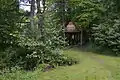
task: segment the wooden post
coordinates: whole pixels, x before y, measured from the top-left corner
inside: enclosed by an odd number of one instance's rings
[[[80,35],[81,39],[80,37],[81,41],[81,47],[83,43],[83,30],[81,28],[81,37]]]

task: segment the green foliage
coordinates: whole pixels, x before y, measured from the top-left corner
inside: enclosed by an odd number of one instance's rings
[[[16,43],[15,44],[16,37],[13,35],[11,34],[17,34],[19,29],[18,28],[17,24],[18,25],[16,22],[19,20],[18,9],[18,8],[16,0],[3,0],[5,1],[1,0],[0,1],[0,5],[1,3],[0,8],[0,42],[1,48],[5,48],[3,47],[10,45],[15,45]]]
[[[112,50],[117,54],[119,54],[120,48],[119,50],[120,46],[120,31],[119,33],[120,29],[120,20],[115,20],[113,21],[112,19],[112,21],[101,24],[96,27],[93,27],[94,33],[93,31],[94,40],[95,38],[95,43],[101,46],[110,48]]]
[[[120,25],[120,21],[119,12],[119,8],[118,10],[119,5],[117,5],[116,1],[118,0],[112,1],[112,0],[110,1],[101,1],[101,5],[102,3],[103,5],[106,10],[107,11],[105,11],[103,16],[101,16],[101,19],[100,19],[98,24],[92,25],[95,26],[91,29],[93,30],[92,33],[95,44],[100,45],[98,46],[106,47],[110,49],[116,53],[116,55],[118,55],[120,50],[119,47],[120,49],[120,45],[119,41],[120,43],[120,37],[119,39],[120,35],[120,27],[119,29]]]
[[[79,25],[84,28],[89,27],[90,24],[93,23],[97,22],[102,13],[106,10],[104,8],[100,3],[89,0],[83,0],[77,1],[71,0],[69,3],[70,11],[70,15],[67,16],[70,17],[70,21],[71,19],[74,23],[75,21],[77,25]]]
[[[62,27],[61,29],[60,25],[57,25],[55,20],[53,19],[52,21],[52,17],[53,13],[52,14],[47,12],[46,11],[44,18],[45,19],[44,22],[43,34],[41,36],[39,33],[39,29],[35,32],[38,32],[36,35],[36,38],[32,37],[29,37],[26,35],[22,38],[19,40],[21,41],[19,45],[26,49],[27,49],[28,53],[25,54],[25,65],[24,67],[28,69],[34,68],[35,67],[40,64],[45,64],[54,65],[58,66],[57,65],[61,66],[59,65],[68,65],[76,63],[76,60],[74,60],[70,58],[68,58],[68,57],[61,54],[61,49],[63,48],[64,44],[65,44],[64,39],[61,34],[60,31],[61,33]]]
[[[9,27],[11,32],[8,36],[6,36],[5,40],[9,40],[9,35],[15,38],[16,39],[12,39],[7,43],[13,43],[11,44],[7,44],[3,51],[1,51],[0,58],[0,69],[6,69],[6,68],[10,70],[12,69],[12,67],[18,66],[22,68],[22,69],[31,70],[35,69],[39,64],[48,64],[55,67],[56,66],[69,65],[76,64],[77,61],[73,59],[63,55],[61,51],[63,51],[60,49],[63,49],[65,42],[61,32],[62,32],[62,29],[60,24],[57,24],[57,20],[53,18],[54,13],[45,12],[43,16],[44,18],[44,24],[42,30],[43,31],[41,35],[40,29],[38,26],[38,20],[35,15],[34,19],[35,23],[34,27],[34,31],[29,28],[30,25],[29,24],[25,24],[23,23],[20,27],[19,25],[17,26],[18,23],[16,22],[7,22],[13,25]],[[29,19],[26,17],[22,20],[25,21]],[[14,29],[13,30],[13,26],[16,28]],[[2,36],[3,35],[4,37],[4,34],[0,35]],[[13,16],[11,20],[14,18]],[[14,25],[12,23],[16,23]],[[5,25],[3,26],[6,28]],[[9,17],[11,15],[10,13]],[[14,43],[12,42],[13,40],[14,42]],[[3,42],[2,44],[4,45]],[[16,7],[15,5],[14,7]],[[8,29],[4,29],[6,30]],[[5,33],[7,33],[6,31]],[[3,37],[2,39],[4,39]]]
[[[16,49],[18,48],[14,49],[16,48],[12,48],[14,45],[14,47],[16,46],[17,47],[18,33],[19,35],[20,28],[18,24],[19,18],[20,18],[19,15],[18,10],[19,12],[19,6],[16,4],[18,4],[16,0],[0,0],[0,5],[1,3],[0,8],[0,69],[2,69],[8,66],[9,67],[10,65],[13,66],[16,60],[14,60],[14,56],[16,55]],[[12,61],[11,59],[13,59],[13,63]]]

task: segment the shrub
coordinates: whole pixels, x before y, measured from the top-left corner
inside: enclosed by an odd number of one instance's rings
[[[0,34],[1,40],[0,39],[0,44],[4,45],[4,41],[6,45],[2,50],[0,56],[0,68],[2,69],[7,68],[11,69],[11,67],[18,66],[23,68],[27,70],[32,70],[40,64],[44,64],[55,65],[70,65],[74,63],[74,60],[70,58],[66,57],[62,54],[61,55],[61,50],[64,46],[65,42],[63,35],[62,37],[63,33],[62,27],[59,23],[58,24],[56,19],[53,18],[54,14],[53,12],[48,13],[46,9],[46,12],[41,16],[44,17],[43,22],[43,24],[41,24],[39,18],[38,20],[36,16],[34,16],[34,22],[35,22],[34,26],[31,26],[35,28],[34,29],[30,29],[30,24],[21,23],[23,24],[21,25],[19,25],[18,22],[22,21],[15,22],[11,19],[10,20],[9,18],[10,22],[7,21],[7,23],[12,24],[7,27],[5,25],[1,26],[0,30],[2,31],[2,34]],[[29,21],[28,17],[25,16],[25,21],[23,18],[22,22]],[[42,25],[42,28],[39,27],[38,22]],[[23,16],[19,16],[19,18],[21,17]],[[14,19],[18,19],[18,17]],[[5,30],[3,29],[1,28],[5,28]],[[9,17],[12,18],[11,16]],[[13,21],[12,23],[11,20]],[[15,29],[12,28],[14,27]],[[6,17],[5,15],[4,17]],[[6,31],[7,29],[8,31]],[[10,32],[8,32],[9,30]],[[10,27],[10,30],[9,29]],[[5,35],[6,34],[8,35]]]
[[[119,33],[120,29],[120,20],[113,20],[115,21],[112,20],[110,21],[109,21],[105,23],[103,23],[95,27],[93,27],[93,36],[96,44],[103,47],[107,47],[116,53],[116,55],[120,54],[120,31]]]
[[[3,52],[3,54],[1,56],[0,68],[1,70],[3,69],[7,69],[11,71],[12,67],[18,66],[22,68],[22,69],[29,70],[33,70],[38,66],[40,65],[38,64],[50,64],[48,65],[53,66],[53,68],[57,66],[61,66],[70,65],[76,64],[78,61],[72,58],[65,55],[59,53],[58,50],[46,50],[48,49],[41,47],[42,48],[30,49],[25,48],[27,49],[22,48],[18,47],[20,48],[15,49],[17,48],[9,48],[5,50],[7,51]],[[44,50],[41,49],[43,48]]]
[[[61,34],[62,30],[61,26],[60,25],[56,25],[53,21],[53,23],[45,23],[43,31],[44,31],[42,35],[39,34],[39,29],[35,31],[37,32],[35,33],[28,33],[31,31],[28,29],[23,29],[24,32],[20,32],[22,33],[17,36],[18,39],[17,39],[16,43],[18,43],[18,45],[7,48],[6,49],[3,53],[4,58],[3,56],[2,59],[2,64],[6,64],[5,65],[1,65],[2,69],[3,68],[7,66],[8,66],[8,68],[16,66],[22,67],[24,69],[29,70],[33,70],[40,64],[48,64],[55,67],[55,66],[70,65],[77,63],[77,61],[73,59],[68,57],[69,56],[64,56],[61,51],[63,48],[65,43],[64,38]],[[27,31],[27,35],[26,33]]]

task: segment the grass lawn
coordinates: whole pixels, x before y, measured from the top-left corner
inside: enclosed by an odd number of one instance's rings
[[[12,73],[0,76],[0,80],[120,80],[120,58],[118,57],[102,55],[90,52],[87,52],[76,49],[68,49],[70,50],[66,50],[65,49],[64,54],[68,54],[70,56],[77,58],[79,60],[79,64],[73,65],[74,66],[69,66],[59,67],[53,70],[46,72],[41,72],[39,69],[34,71],[35,72],[29,72],[17,71],[16,73]]]

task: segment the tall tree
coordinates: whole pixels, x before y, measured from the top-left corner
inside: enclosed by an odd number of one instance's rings
[[[38,28],[39,28],[41,33],[39,34],[42,35],[43,33],[44,26],[43,28],[44,24],[44,18],[45,6],[45,2],[47,1],[43,0],[36,0],[37,8],[37,12],[38,24]]]
[[[33,33],[35,30],[34,26],[35,27],[34,15],[35,17],[35,0],[31,0],[31,6],[30,10],[31,8],[30,13],[30,19],[31,29]]]

